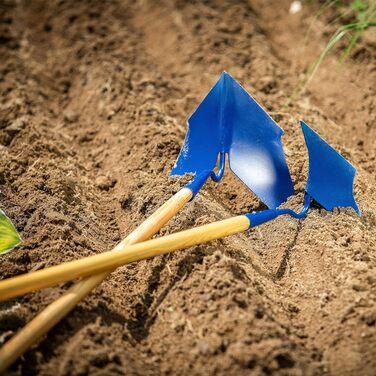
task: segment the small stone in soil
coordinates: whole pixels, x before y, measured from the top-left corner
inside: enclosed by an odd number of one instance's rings
[[[115,178],[111,178],[106,176],[98,176],[95,181],[95,185],[101,190],[103,190],[108,191],[109,189],[114,187],[117,181]]]

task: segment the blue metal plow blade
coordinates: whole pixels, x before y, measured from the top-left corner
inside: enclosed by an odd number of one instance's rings
[[[183,175],[187,173],[200,174],[212,171],[216,166],[220,154],[220,170],[224,168],[225,157],[227,153],[231,170],[270,208],[276,208],[288,198],[294,192],[291,178],[285,158],[281,142],[282,130],[265,111],[245,90],[239,83],[225,71],[211,90],[188,120],[189,129],[182,148],[175,165],[170,175]]]
[[[327,210],[331,210],[336,207],[351,207],[360,215],[360,210],[355,200],[353,192],[353,185],[356,172],[355,168],[331,146],[315,132],[302,120],[301,125],[304,134],[309,156],[309,165],[308,178],[306,186],[306,192],[318,203]]]

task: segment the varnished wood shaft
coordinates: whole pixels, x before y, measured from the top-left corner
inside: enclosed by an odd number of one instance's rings
[[[176,250],[185,248],[246,230],[249,226],[250,222],[246,216],[239,216],[216,222],[169,235],[164,237],[158,238],[134,245],[122,247],[118,247],[118,252],[108,252],[65,263],[42,270],[8,279],[0,282],[0,300],[4,300],[13,297],[21,295],[34,290],[47,287],[81,277],[83,277],[112,269],[119,266],[140,260],[168,253]]]
[[[108,271],[103,271],[98,274],[88,277],[78,282],[70,288],[63,295],[48,306],[13,337],[8,341],[4,345],[0,350],[0,373],[4,372],[12,363],[62,319],[83,299],[109,275],[113,270]],[[192,192],[189,188],[184,188],[179,191],[147,219],[116,247],[112,250],[124,250],[126,246],[147,240],[162,228],[192,197]]]

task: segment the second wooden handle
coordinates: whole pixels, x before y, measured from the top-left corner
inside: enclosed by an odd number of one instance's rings
[[[79,260],[66,263],[46,269],[19,276],[0,282],[0,299],[2,300],[21,295],[34,290],[51,286],[63,282],[67,281],[112,269],[121,265],[171,252],[176,250],[190,247],[199,244],[243,231],[249,228],[250,222],[246,216],[242,215],[180,232],[127,247],[117,249],[121,252],[107,252]]]
[[[111,273],[111,270],[88,277],[77,283],[70,288],[62,296],[52,303],[40,313],[13,337],[8,341],[4,345],[0,350],[0,373],[4,372],[8,367],[43,335],[45,334],[63,318],[83,299]],[[122,249],[129,245],[134,244],[149,239],[165,225],[192,197],[192,190],[184,188],[179,191],[147,219],[117,246],[114,250]]]

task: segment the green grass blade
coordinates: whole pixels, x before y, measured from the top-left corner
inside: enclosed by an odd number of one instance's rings
[[[342,54],[339,61],[340,61],[340,64],[343,64],[346,60],[350,54],[353,48],[362,34],[362,30],[357,30],[354,35],[351,36],[350,41],[344,52]]]
[[[306,77],[303,87],[306,87],[315,75],[322,62],[329,52],[340,39],[345,36],[348,31],[351,30],[350,24],[345,26],[341,27],[335,32],[330,40],[317,60],[309,70]]]
[[[318,58],[308,69],[303,78],[304,79],[299,80],[292,93],[288,98],[284,107],[286,107],[303,92],[315,75],[321,64],[327,55],[338,42],[344,37],[350,35],[349,42],[345,50],[340,57],[340,63],[343,63],[349,55],[364,31],[368,29],[376,26],[376,4],[372,4],[365,1],[359,0],[354,2],[352,8],[349,6],[349,10],[358,11],[357,20],[349,24],[339,27],[333,35]],[[323,8],[324,9],[333,5],[336,1],[329,0],[324,3]]]
[[[336,4],[336,0],[327,0],[319,9],[313,17],[312,21],[311,21],[309,26],[305,34],[304,40],[304,44],[306,45],[310,34],[311,32],[314,28],[316,22],[321,15],[326,9],[331,7]]]
[[[10,220],[0,208],[0,254],[6,253],[10,251],[22,242],[21,238],[19,234],[13,224]]]
[[[361,36],[363,31],[371,27],[376,27],[376,22],[373,21],[376,16],[376,5],[364,8],[364,11],[358,14],[359,23],[360,27],[356,31],[351,37],[350,41],[344,52],[342,54],[340,58],[340,63],[343,64],[350,54],[353,48]],[[360,3],[364,5],[365,7],[364,3]]]

